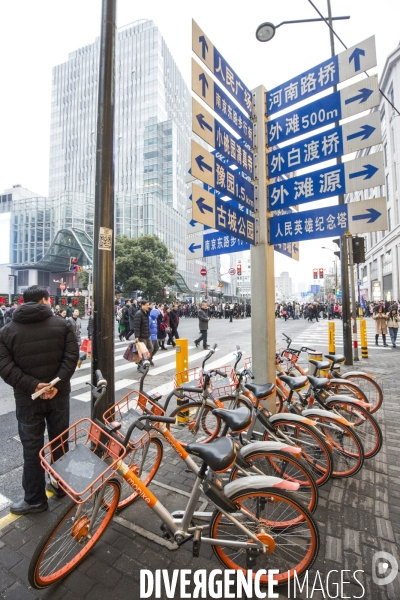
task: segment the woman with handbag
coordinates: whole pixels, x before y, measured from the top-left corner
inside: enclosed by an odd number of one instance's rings
[[[167,305],[165,305],[164,310],[164,321],[166,326],[166,330],[165,330],[168,337],[167,345],[171,345],[174,346],[176,345],[173,339],[172,333],[171,320],[170,314],[171,308]]]
[[[159,346],[161,350],[169,350],[165,347],[166,331],[166,325],[164,320],[164,316],[162,310],[162,306],[161,304],[158,306],[159,314],[157,318],[157,337]]]

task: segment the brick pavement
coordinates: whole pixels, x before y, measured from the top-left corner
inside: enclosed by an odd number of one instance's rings
[[[398,408],[399,395],[397,378],[398,364],[398,352],[383,357],[375,357],[361,363],[358,368],[374,373],[382,384],[384,391],[384,406],[377,414],[384,436],[383,448],[378,456],[366,462],[358,475],[349,479],[331,481],[320,490],[320,503],[315,515],[319,526],[321,541],[319,556],[309,576],[309,595],[298,593],[297,598],[311,597],[317,600],[329,596],[320,591],[311,592],[317,569],[323,581],[330,570],[364,570],[364,575],[357,574],[366,591],[362,596],[362,589],[347,572],[349,583],[345,587],[343,597],[362,597],[371,600],[398,600],[400,596],[400,576],[389,586],[377,586],[372,579],[372,556],[380,550],[390,552],[400,562],[398,551],[400,543],[400,414]],[[87,559],[69,576],[59,584],[47,590],[38,592],[29,587],[26,574],[30,558],[40,535],[48,524],[62,508],[64,501],[53,499],[49,500],[50,511],[21,518],[0,530],[0,597],[9,600],[27,600],[39,598],[100,600],[111,597],[115,600],[126,600],[139,597],[139,569],[208,569],[220,568],[210,548],[202,546],[201,558],[193,558],[189,546],[172,551],[159,536],[159,525],[150,509],[142,503],[133,505],[121,513],[113,522]],[[160,471],[152,488],[169,508],[182,508],[186,498],[171,491],[176,488],[188,493],[193,476],[185,472],[181,464],[171,452],[166,451]],[[286,590],[281,590],[280,597],[287,598]],[[335,588],[330,586],[331,597],[335,597]]]

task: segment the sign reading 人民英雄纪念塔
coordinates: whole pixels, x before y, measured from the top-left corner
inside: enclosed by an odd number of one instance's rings
[[[375,35],[308,70],[288,81],[267,92],[266,97],[266,112],[268,116],[286,109],[295,104],[376,66],[377,62],[375,43]]]

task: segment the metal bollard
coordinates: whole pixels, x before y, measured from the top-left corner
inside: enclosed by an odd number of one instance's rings
[[[308,352],[308,361],[312,360],[321,361],[323,357],[321,352]],[[315,366],[311,363],[309,363],[308,372],[309,375],[314,376],[317,370]]]
[[[179,382],[183,384],[188,381],[189,358],[188,351],[188,339],[181,339],[176,339],[176,373],[180,373]],[[177,414],[177,422],[182,423],[186,423],[189,419],[189,410],[183,410]],[[177,401],[177,407],[181,406],[184,407],[184,405],[188,403],[188,399],[180,399],[178,396]]]
[[[361,348],[361,352],[362,358],[368,358],[368,348],[367,335],[367,331],[366,320],[364,319],[359,319],[360,327]]]
[[[329,321],[328,324],[328,340],[329,354],[335,354],[335,325],[334,321]]]

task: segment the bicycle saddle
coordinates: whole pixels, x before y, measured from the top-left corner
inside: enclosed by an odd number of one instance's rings
[[[320,361],[311,359],[309,362],[310,363],[316,366],[316,367],[319,371],[320,369],[325,370],[330,368],[330,362],[328,361]]]
[[[300,389],[306,385],[308,379],[309,378],[304,376],[298,377],[294,377],[283,375],[279,375],[279,379],[287,384],[289,388],[293,391]]]
[[[236,448],[232,439],[227,437],[222,437],[207,444],[197,443],[191,443],[186,446],[186,451],[189,453],[202,459],[215,472],[227,470],[234,461],[236,457]]]
[[[308,376],[311,386],[315,389],[322,389],[326,387],[329,382],[329,378],[322,378],[318,377]]]
[[[345,362],[345,357],[346,356],[337,354],[338,355],[332,354],[325,355],[326,359],[327,358],[335,364],[340,364],[344,362]]]
[[[233,432],[237,432],[241,431],[245,429],[250,425],[251,421],[251,411],[245,407],[241,407],[233,410],[228,410],[220,408],[214,409],[212,412],[213,415],[217,416],[223,420],[229,427]]]
[[[247,389],[253,393],[257,399],[261,399],[269,395],[273,392],[275,388],[275,384],[271,383],[269,383],[261,385],[249,383],[245,384],[246,389]]]

